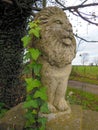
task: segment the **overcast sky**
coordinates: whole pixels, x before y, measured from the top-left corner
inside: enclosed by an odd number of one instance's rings
[[[98,26],[94,25],[92,25],[86,22],[80,18],[78,17],[76,17],[70,14],[70,18],[69,16],[70,21],[72,24],[74,33],[76,33],[81,37],[90,41],[90,40],[97,41],[98,41],[98,30]],[[89,42],[91,43],[87,42],[89,43],[82,41],[81,42],[81,43],[77,49],[78,50],[76,56],[77,57],[73,60],[73,64],[81,64],[81,60],[82,56],[81,58],[80,54],[85,53],[85,52],[89,54],[89,61],[87,62],[92,62],[94,58],[94,57],[98,57],[98,42],[97,43],[93,43]],[[96,12],[94,13],[98,16],[98,10],[98,6],[94,6],[96,7],[86,8],[84,10],[84,8],[79,11],[86,13],[92,12]],[[78,2],[83,1],[81,0],[70,0],[70,5],[74,5],[75,2],[77,6]],[[94,22],[97,22],[98,24],[98,17],[96,18]],[[87,0],[90,2],[95,1],[93,0]],[[77,40],[77,45],[79,42],[79,40]],[[97,2],[98,2],[98,0],[94,0]],[[68,11],[67,14],[69,15]]]
[[[88,64],[94,61],[93,60],[95,57],[98,57],[98,43],[92,43],[92,42],[89,43],[89,42],[84,42],[84,41],[81,41],[81,43],[77,49],[77,54],[76,54],[76,58],[73,60],[73,64],[79,65],[78,64],[81,64],[81,59],[83,58],[80,56],[80,54],[86,53],[85,52],[89,54],[89,61],[88,61]],[[82,37],[88,40],[95,40],[98,41],[98,27],[93,25],[89,25],[89,28],[88,28],[88,33],[86,29],[86,27],[83,27],[83,28],[79,28],[79,33],[78,34]],[[79,43],[79,41],[77,41],[77,45]],[[85,33],[86,31],[87,33]],[[84,33],[85,33],[85,36]],[[85,30],[85,32],[84,31]]]

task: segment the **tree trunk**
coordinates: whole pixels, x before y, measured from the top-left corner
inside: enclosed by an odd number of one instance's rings
[[[30,15],[31,11],[31,7],[33,3],[33,0],[1,0],[0,3],[0,102],[3,102],[8,108],[12,107],[25,100],[25,88],[22,83],[21,80],[22,69],[23,59],[23,52],[24,50],[23,45],[21,41],[21,38],[25,35],[27,23],[27,19]]]

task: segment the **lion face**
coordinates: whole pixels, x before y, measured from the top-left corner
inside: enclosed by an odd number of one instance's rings
[[[56,7],[50,7],[43,9],[37,16],[35,19],[36,20],[40,20],[41,34],[41,39],[40,39],[35,43],[35,47],[41,50],[43,55],[43,58],[52,65],[59,67],[63,67],[67,64],[70,64],[73,59],[75,56],[76,42],[73,34],[72,27],[65,13],[60,9]]]
[[[47,31],[52,33],[50,34],[55,37],[58,41],[65,44],[66,45],[70,45],[71,43],[72,37],[73,39],[73,34],[72,27],[68,19],[67,19],[65,14],[64,14],[60,16],[59,15],[57,16],[53,15],[55,16],[50,17],[49,21],[47,22],[46,31],[49,30]]]

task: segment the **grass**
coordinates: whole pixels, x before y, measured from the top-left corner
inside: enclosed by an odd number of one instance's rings
[[[75,104],[80,105],[85,109],[89,109],[94,111],[98,111],[98,95],[93,94],[88,92],[86,92],[82,90],[77,89],[69,87],[68,87],[67,91],[66,98],[69,102],[71,104]],[[71,95],[69,95],[70,92],[74,93]]]
[[[82,90],[69,87],[68,87],[66,99],[67,98],[71,104],[75,104],[82,105],[83,108],[85,109],[89,109],[94,111],[98,111],[98,95],[93,94],[89,92],[86,92]],[[98,66],[72,66],[72,71],[69,79],[79,81],[88,83],[93,84],[94,84],[98,85]],[[70,97],[69,94],[72,90],[73,93]]]
[[[98,66],[72,66],[72,71],[70,77],[71,80],[73,80],[85,82],[87,83],[94,84],[98,85]]]

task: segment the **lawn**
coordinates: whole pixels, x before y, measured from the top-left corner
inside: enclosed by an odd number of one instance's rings
[[[98,86],[98,66],[72,66],[72,71],[70,77],[71,81],[72,80],[80,81],[93,84],[97,84]]]
[[[94,111],[98,111],[98,95],[92,94],[88,92],[87,92],[77,89],[69,87],[68,87],[66,95],[66,99],[68,100],[70,104],[75,104],[80,105],[84,108],[82,109],[89,109]]]
[[[98,95],[93,94],[88,92],[85,92],[82,90],[69,87],[68,86],[67,95],[66,97],[71,104],[77,104],[82,105],[83,108],[92,110],[97,111],[98,111]],[[72,71],[69,79],[79,81],[88,83],[93,84],[94,84],[98,85],[98,66],[72,66]],[[69,94],[70,92],[74,92],[73,93],[70,97]]]

